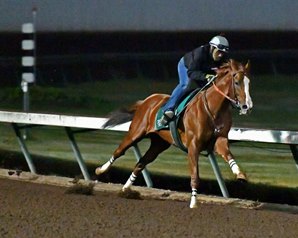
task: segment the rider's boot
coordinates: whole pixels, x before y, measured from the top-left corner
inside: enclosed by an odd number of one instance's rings
[[[170,110],[165,111],[163,115],[160,120],[160,124],[164,126],[168,124],[168,123],[174,116],[174,111],[172,109],[168,109]]]

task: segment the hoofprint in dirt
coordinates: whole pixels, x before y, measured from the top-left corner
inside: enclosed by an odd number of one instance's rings
[[[202,196],[197,209],[189,209],[188,204],[189,194],[163,190],[134,187],[135,194],[140,195],[128,199],[118,195],[122,185],[98,183],[91,187],[89,182],[52,176],[38,176],[23,172],[18,175],[8,171],[0,170],[0,202],[1,206],[0,223],[0,237],[7,237],[81,237],[85,236],[94,237],[183,237],[296,237],[298,230],[298,208],[291,205],[292,211],[288,208],[286,212],[267,210],[267,204],[214,197]],[[87,195],[68,191],[79,184],[94,188],[93,192]]]
[[[95,192],[104,192],[113,193],[123,197],[130,196],[129,193],[122,193],[122,184],[103,183],[96,181],[88,181],[75,179],[67,177],[39,175],[23,171],[16,171],[4,169],[0,169],[0,178],[42,184],[65,187],[66,191],[69,191],[76,186],[91,188]],[[198,203],[208,203],[220,205],[228,205],[241,208],[260,210],[272,210],[281,211],[298,214],[298,206],[294,206],[285,204],[278,204],[258,202],[254,201],[234,198],[225,198],[223,197],[200,194],[198,198]],[[133,186],[132,193],[137,193],[142,200],[172,200],[184,202],[189,201],[189,194],[187,193],[161,189]]]

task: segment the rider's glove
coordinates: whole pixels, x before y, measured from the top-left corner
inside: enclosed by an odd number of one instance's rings
[[[206,76],[205,77],[208,82],[213,79],[215,75],[210,74],[206,74]]]

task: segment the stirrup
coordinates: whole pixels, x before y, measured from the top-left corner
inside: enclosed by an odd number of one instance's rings
[[[164,116],[168,119],[172,119],[174,116],[174,111],[170,110],[164,112]]]
[[[174,111],[168,110],[167,112],[166,110],[160,120],[160,124],[164,126],[167,125],[170,120],[174,117]]]

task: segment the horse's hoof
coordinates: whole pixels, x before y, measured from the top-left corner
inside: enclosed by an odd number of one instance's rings
[[[192,209],[198,208],[197,202],[196,204],[190,204],[189,208],[190,207]]]
[[[133,189],[127,188],[126,189],[122,189],[118,194],[119,197],[130,199],[137,199],[141,200],[142,199],[141,196],[140,192],[132,190]]]
[[[102,174],[103,172],[101,167],[97,167],[95,170],[95,174],[98,175]]]
[[[121,190],[123,192],[131,192],[132,191],[131,187],[127,187],[123,186]]]
[[[237,179],[237,180],[241,182],[245,182],[246,183],[247,182],[247,178],[245,174],[243,173],[239,173],[239,175],[238,173],[236,177]]]
[[[195,195],[193,198],[192,196],[189,207],[192,209],[193,208],[197,208],[197,206],[198,208],[197,203]]]

